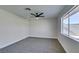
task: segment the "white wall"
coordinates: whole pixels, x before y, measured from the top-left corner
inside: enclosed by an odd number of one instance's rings
[[[29,24],[30,28],[30,35],[31,37],[35,37],[48,38],[57,38],[57,19],[49,19],[39,18],[38,20],[36,19],[30,19],[30,26]]]
[[[72,39],[65,36],[61,34],[61,16],[69,10],[72,6],[66,6],[62,11],[59,16],[58,19],[58,39],[61,44],[66,51],[67,52],[74,53],[72,52],[79,53],[79,42],[75,41]]]
[[[33,19],[26,19],[20,18],[20,17],[13,14],[4,10],[0,9],[0,48],[2,48],[14,43],[21,40],[30,36],[33,37],[49,38],[57,38],[57,19],[42,19],[42,18],[38,20],[31,18]]]
[[[17,16],[6,11],[0,9],[0,48],[2,48],[11,44],[18,41],[23,39],[27,37],[28,37],[28,20],[24,19],[21,18]]]

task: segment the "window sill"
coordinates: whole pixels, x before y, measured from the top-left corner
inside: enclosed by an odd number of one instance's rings
[[[60,33],[65,36],[78,42],[79,42],[79,37],[75,38],[75,36],[71,37],[73,36],[69,36],[65,34]]]

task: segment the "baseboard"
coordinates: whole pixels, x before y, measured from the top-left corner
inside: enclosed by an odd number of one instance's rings
[[[67,51],[61,43],[58,37],[58,40],[60,44],[63,48],[65,52],[65,53],[69,53]]]
[[[30,39],[30,37],[33,38],[39,38],[50,39],[56,39],[58,38],[54,38],[44,37],[39,37],[29,36]]]

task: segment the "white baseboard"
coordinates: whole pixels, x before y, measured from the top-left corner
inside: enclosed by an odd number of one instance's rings
[[[28,37],[40,38],[46,38],[53,39],[57,39],[59,38],[53,37],[46,37],[34,36],[30,36]]]

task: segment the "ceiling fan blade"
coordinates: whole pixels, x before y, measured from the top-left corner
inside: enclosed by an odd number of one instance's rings
[[[36,17],[36,15],[32,13],[30,14]]]
[[[40,13],[39,16],[43,14],[45,13]]]

